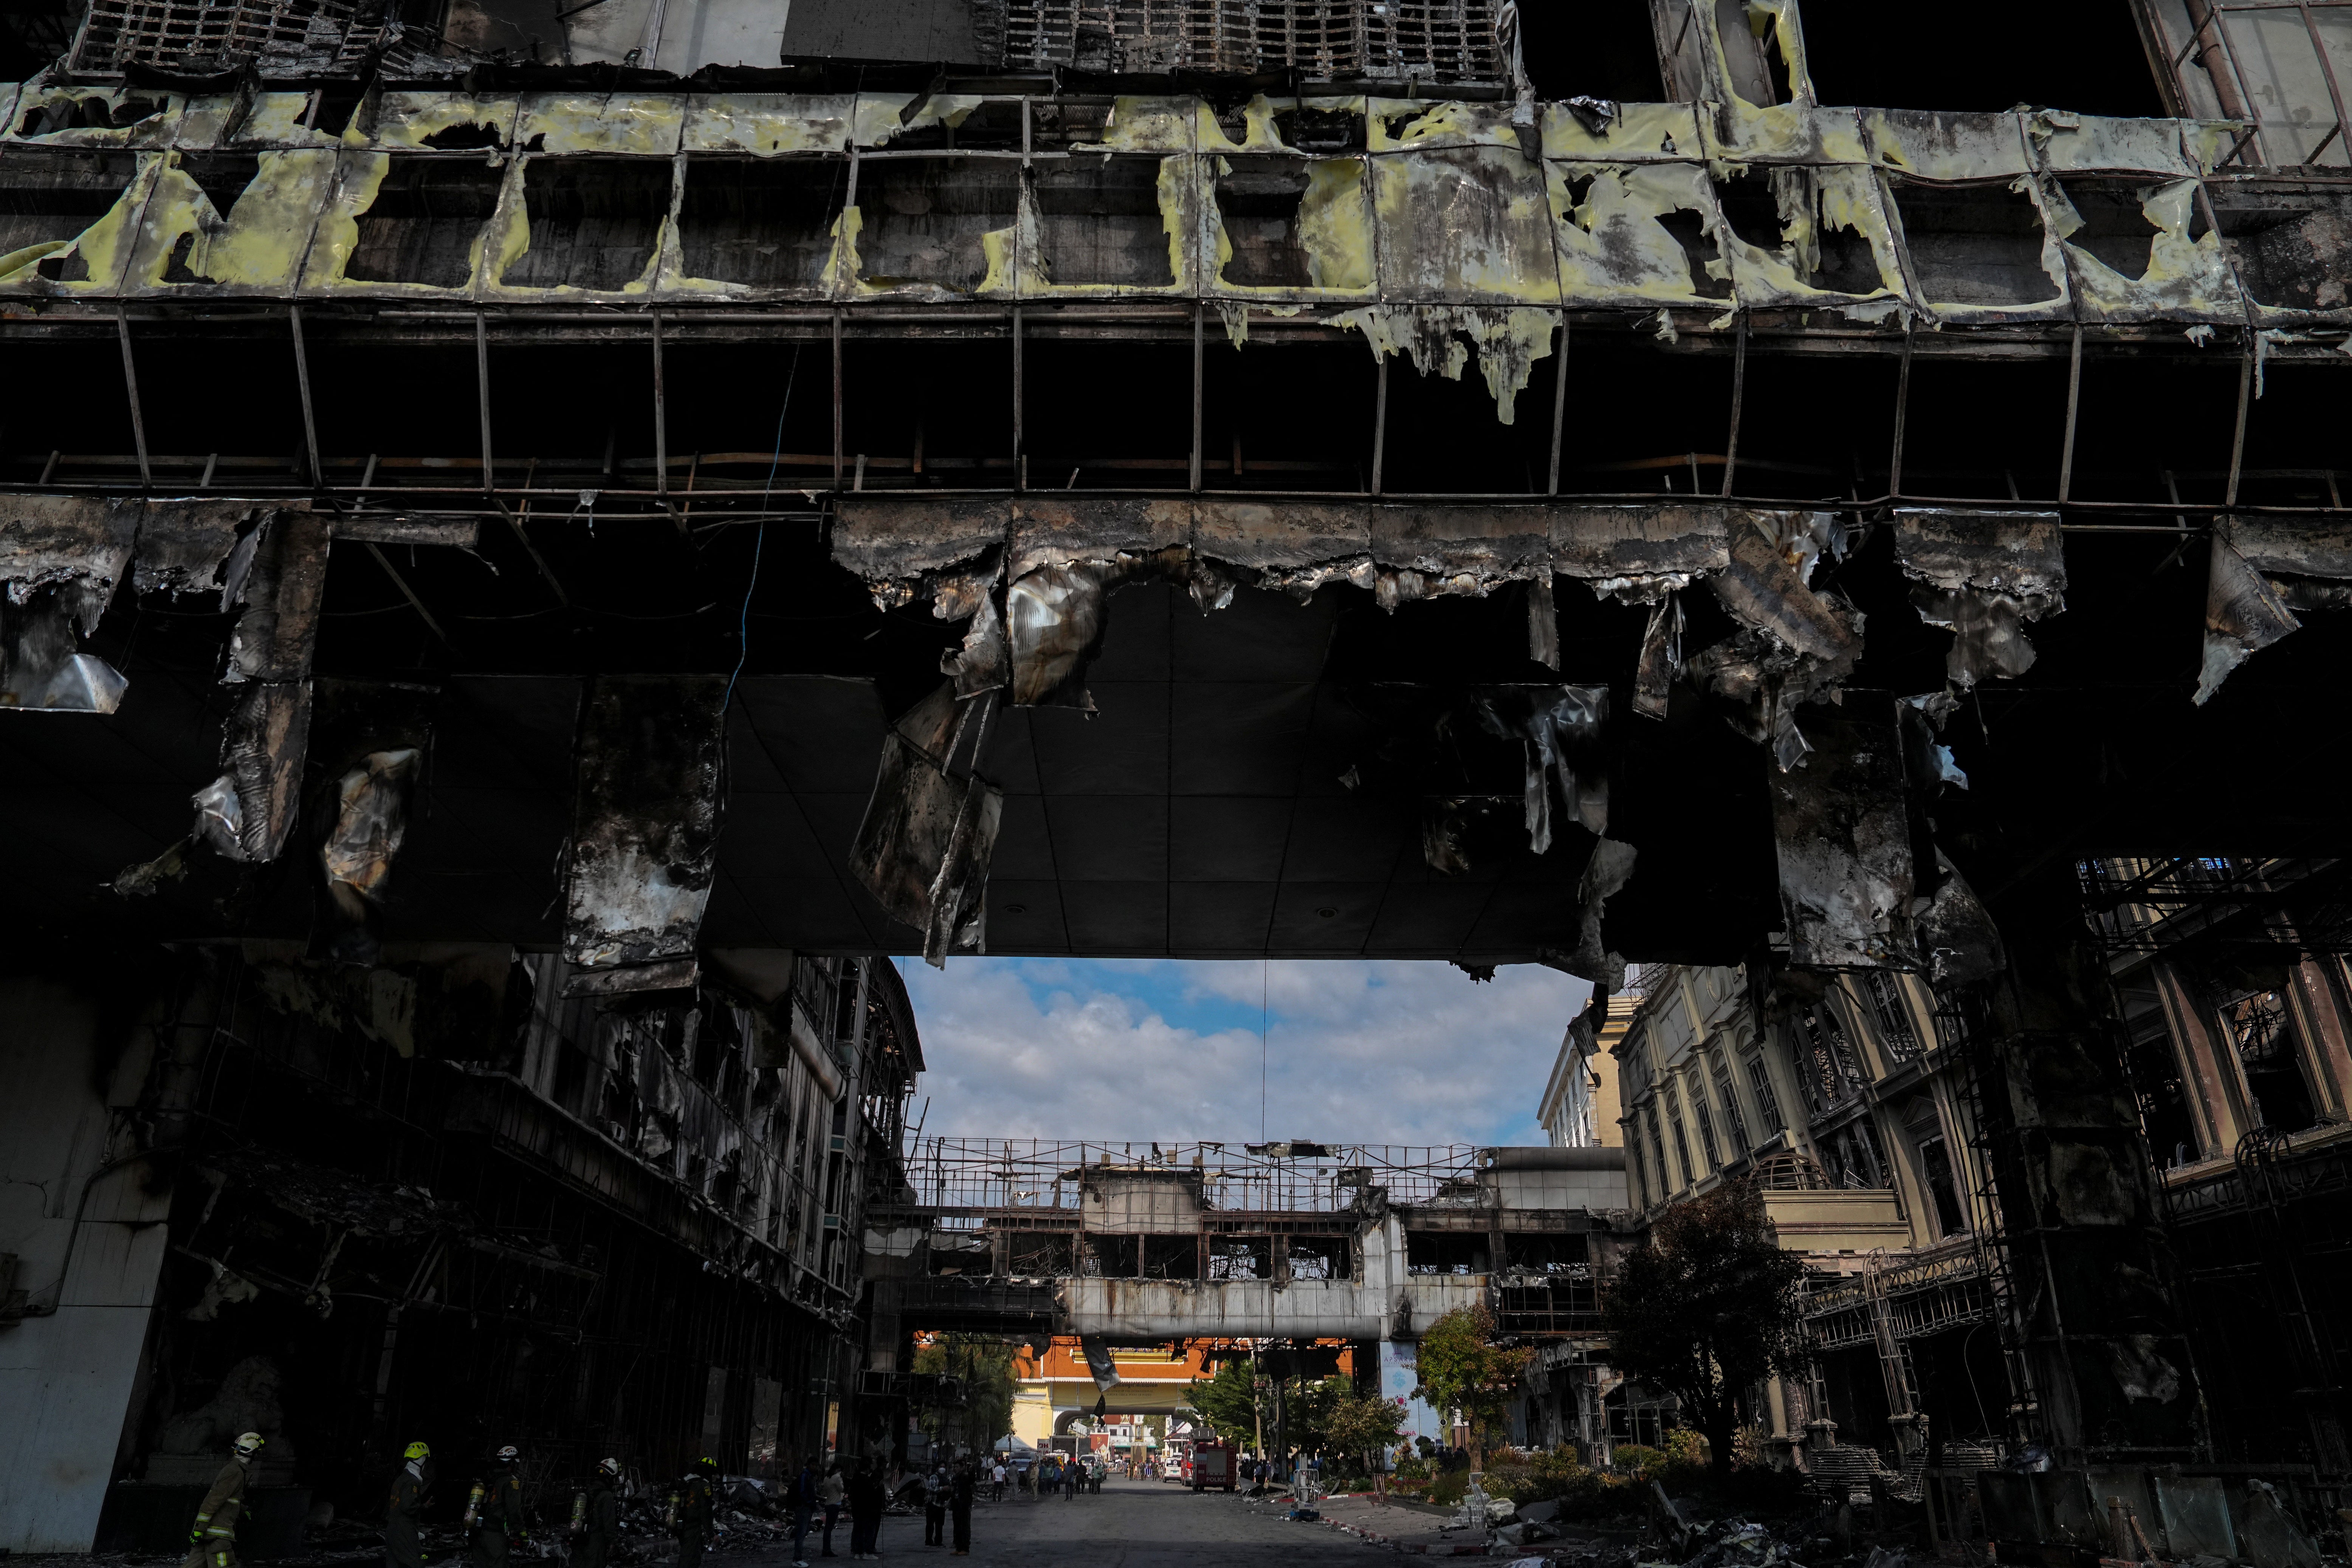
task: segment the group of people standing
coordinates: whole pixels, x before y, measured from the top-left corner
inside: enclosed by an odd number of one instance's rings
[[[878,1531],[893,1492],[878,1462],[852,1458],[821,1468],[813,1457],[805,1461],[791,1486],[793,1515],[793,1568],[808,1568],[804,1542],[813,1529],[822,1529],[822,1556],[835,1556],[831,1538],[843,1511],[848,1511],[852,1522],[849,1556],[854,1560],[879,1560]],[[944,1545],[948,1521],[953,1519],[953,1555],[970,1555],[971,1511],[980,1486],[976,1462],[968,1458],[953,1468],[939,1466],[922,1480],[926,1519],[926,1545]]]

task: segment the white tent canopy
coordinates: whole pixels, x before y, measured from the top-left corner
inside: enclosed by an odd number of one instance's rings
[[[994,1446],[994,1451],[1013,1456],[1034,1456],[1038,1450],[1031,1444],[1015,1435],[1009,1434],[998,1440]]]

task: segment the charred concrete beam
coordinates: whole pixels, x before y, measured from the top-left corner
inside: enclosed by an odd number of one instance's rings
[[[716,872],[717,847],[724,814],[727,676],[597,677],[582,703],[575,762],[573,826],[563,869],[563,955],[578,971],[565,982],[568,994],[653,991],[691,985],[696,976],[695,948]]]

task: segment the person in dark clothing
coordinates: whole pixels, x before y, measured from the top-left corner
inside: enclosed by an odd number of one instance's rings
[[[523,1537],[527,1530],[520,1483],[516,1472],[520,1450],[510,1445],[499,1450],[487,1475],[474,1486],[464,1521],[468,1528],[472,1568],[505,1568],[509,1543]]]
[[[953,1554],[959,1556],[970,1555],[971,1513],[976,1488],[976,1479],[972,1464],[968,1460],[956,1470],[949,1490],[949,1508],[952,1521]]]
[[[792,1483],[791,1498],[793,1523],[793,1568],[808,1568],[804,1544],[819,1504],[818,1492],[819,1479],[814,1457],[805,1458],[800,1470]]]
[[[678,1540],[678,1568],[698,1568],[711,1532],[714,1516],[714,1481],[719,1470],[716,1461],[706,1457],[682,1480],[679,1491],[671,1498],[670,1517]]]
[[[581,1531],[581,1545],[571,1568],[607,1568],[620,1531],[619,1461],[610,1457],[600,1463],[584,1497],[576,1527]]]
[[[856,1465],[846,1483],[846,1499],[852,1518],[851,1553],[853,1560],[878,1559],[878,1531],[887,1500],[877,1466],[869,1460]]]
[[[385,1568],[423,1568],[422,1549],[418,1535],[419,1517],[428,1491],[429,1447],[422,1441],[409,1443],[404,1452],[403,1468],[395,1473],[390,1491],[383,1531]]]
[[[935,1465],[924,1481],[925,1542],[926,1546],[943,1546],[950,1482],[945,1468]]]

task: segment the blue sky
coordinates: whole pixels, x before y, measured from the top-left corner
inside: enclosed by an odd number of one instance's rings
[[[1263,1128],[1272,1137],[1352,1142],[1542,1142],[1535,1109],[1566,1026],[1590,991],[1585,982],[1533,965],[1506,966],[1486,984],[1444,963],[1349,961],[1213,962],[950,958],[944,972],[904,962],[928,1067],[917,1096],[931,1100],[925,1132],[1010,1137],[1256,1141],[1261,1135],[1261,994],[1267,1021]]]

